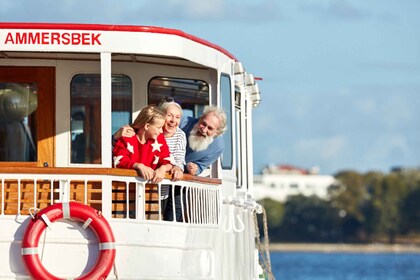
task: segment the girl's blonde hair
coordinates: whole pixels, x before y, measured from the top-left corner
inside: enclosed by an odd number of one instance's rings
[[[159,119],[165,120],[165,117],[162,111],[155,106],[153,105],[148,105],[142,109],[137,117],[134,121],[131,126],[133,129],[137,130],[145,126],[147,123],[152,125],[155,124],[156,120]]]

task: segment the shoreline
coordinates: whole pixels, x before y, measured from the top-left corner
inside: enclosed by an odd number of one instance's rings
[[[313,252],[332,253],[337,252],[360,253],[420,253],[420,244],[384,244],[380,243],[366,244],[346,244],[340,243],[336,244],[332,243],[270,243],[269,248],[270,252]]]

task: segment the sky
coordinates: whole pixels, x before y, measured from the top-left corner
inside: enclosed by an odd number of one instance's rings
[[[175,28],[210,41],[226,49],[241,61],[248,72],[263,79],[258,82],[262,97],[261,104],[253,111],[254,173],[259,173],[264,166],[285,164],[307,169],[318,166],[320,173],[332,175],[345,170],[352,170],[363,173],[370,171],[389,172],[392,167],[420,168],[420,15],[420,1],[416,0],[191,0],[60,0],[2,0],[0,6],[0,22],[48,22],[147,25]]]

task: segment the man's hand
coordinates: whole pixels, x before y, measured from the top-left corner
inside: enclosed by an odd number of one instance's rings
[[[198,167],[197,164],[193,163],[194,162],[191,162],[187,163],[187,169],[189,174],[192,175],[196,175],[197,171],[198,171]]]

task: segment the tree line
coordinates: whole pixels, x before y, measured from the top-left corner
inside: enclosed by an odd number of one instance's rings
[[[388,173],[370,172],[363,174],[354,171],[349,170],[340,172],[334,176],[339,183],[328,187],[329,199],[325,200],[315,196],[307,197],[302,195],[290,196],[284,204],[269,198],[261,200],[260,204],[264,207],[267,215],[268,230],[271,242],[335,242],[358,243],[383,242],[391,243],[408,242],[420,243],[420,170],[395,170]]]

